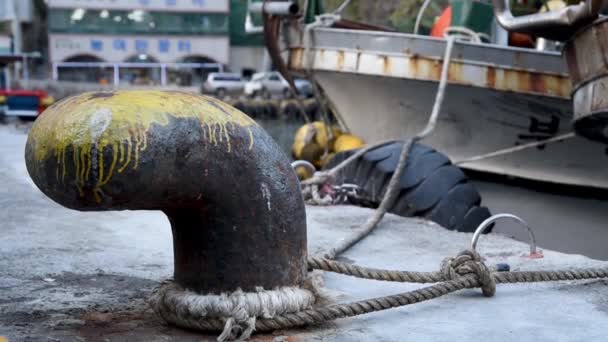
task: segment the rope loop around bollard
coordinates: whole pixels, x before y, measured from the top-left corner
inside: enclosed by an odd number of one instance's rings
[[[475,231],[471,243],[471,250],[476,251],[476,246],[480,236],[483,232],[491,226],[491,224],[501,219],[510,219],[518,223],[526,229],[529,235],[530,256],[534,256],[538,255],[536,245],[536,239],[533,231],[529,225],[522,219],[512,214],[504,213],[500,213],[492,216],[483,221],[478,227]]]

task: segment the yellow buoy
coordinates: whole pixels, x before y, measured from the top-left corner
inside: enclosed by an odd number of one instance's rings
[[[313,144],[322,149],[326,149],[331,150],[336,137],[337,137],[342,133],[340,129],[336,127],[331,127],[331,140],[328,136],[328,130],[323,122],[316,121],[302,126],[296,131],[294,138],[294,142],[292,146],[292,153],[294,158],[299,159],[303,159],[302,154],[304,147],[307,145]]]
[[[334,151],[335,144],[337,140],[343,133],[341,129],[334,126],[328,127],[322,122],[316,121],[309,124],[304,125],[298,129],[294,137],[294,142],[292,146],[292,154],[295,159],[306,160],[312,163],[317,167],[321,167],[329,161],[333,155],[331,152]]]
[[[335,140],[333,151],[337,153],[362,147],[365,143],[362,139],[356,136],[349,134],[342,134]]]

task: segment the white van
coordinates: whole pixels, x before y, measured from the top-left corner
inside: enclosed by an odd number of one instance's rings
[[[222,73],[215,72],[208,74],[207,80],[204,83],[202,87],[202,92],[206,94],[213,94],[219,98],[222,98],[229,94],[241,94],[244,88],[245,82],[241,76],[241,75],[233,73]]]

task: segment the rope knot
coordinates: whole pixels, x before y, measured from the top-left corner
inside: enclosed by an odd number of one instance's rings
[[[255,329],[256,318],[255,316],[251,317],[245,309],[240,305],[232,309],[231,317],[226,320],[224,328],[222,332],[217,339],[218,342],[229,341],[243,341],[249,338]]]
[[[444,259],[441,265],[441,273],[446,280],[453,280],[469,274],[476,274],[481,286],[482,292],[485,296],[490,297],[494,296],[496,289],[496,283],[488,267],[483,262],[479,254],[473,250],[464,250],[455,257],[451,257]]]

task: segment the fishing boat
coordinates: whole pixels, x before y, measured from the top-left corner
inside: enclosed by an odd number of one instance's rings
[[[606,189],[608,182],[603,171],[608,165],[607,146],[572,134],[572,117],[571,84],[566,63],[560,53],[486,43],[457,40],[451,50],[444,102],[435,129],[424,142],[445,153],[456,163],[466,169],[536,181]],[[425,126],[435,100],[447,43],[447,39],[372,29],[352,28],[326,23],[304,29],[292,30],[287,43],[289,47],[288,66],[291,71],[310,74],[329,98],[340,118],[350,131],[371,143],[393,138],[412,137]],[[491,153],[509,149],[514,151],[497,155]],[[533,146],[523,149],[512,148],[529,144]],[[553,143],[532,144],[548,140]]]

